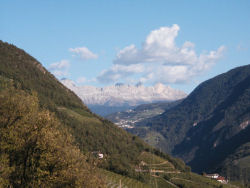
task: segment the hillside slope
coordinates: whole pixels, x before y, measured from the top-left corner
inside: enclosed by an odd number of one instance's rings
[[[40,103],[41,106],[48,109],[56,114],[56,115],[63,124],[67,126],[74,137],[81,150],[85,153],[95,151],[99,151],[108,156],[108,161],[103,166],[116,172],[133,175],[132,164],[135,163],[134,156],[139,155],[147,146],[139,139],[129,134],[125,131],[115,126],[110,122],[97,116],[91,112],[73,92],[68,89],[62,84],[40,64],[37,60],[30,56],[28,54],[12,45],[6,43],[0,42],[0,75],[5,78],[12,80],[13,84],[22,89],[29,92],[33,91],[37,92]]]
[[[250,141],[250,129],[249,125],[250,115],[250,65],[239,67],[218,76],[200,84],[182,103],[160,115],[141,122],[136,128],[137,130],[141,127],[147,127],[148,131],[153,131],[164,136],[165,145],[157,145],[162,149],[184,159],[196,172],[211,171],[217,170],[220,165],[228,157],[237,151],[238,148]],[[246,171],[244,168],[239,171]],[[136,134],[141,135],[140,132]]]
[[[173,153],[188,159],[190,164],[194,170],[199,171],[205,170],[206,171],[215,171],[219,165],[230,156],[238,156],[238,160],[243,157],[249,157],[249,147],[243,147],[245,154],[239,157],[237,150],[245,144],[250,141],[250,72],[249,75],[233,88],[233,90],[229,96],[215,108],[208,118],[200,122],[194,127],[189,130],[185,139],[181,144],[176,147]],[[249,166],[243,166],[239,164],[240,172],[237,174],[246,174],[250,174],[250,170]],[[243,175],[242,178],[247,181],[246,175]],[[195,156],[192,158],[187,157],[193,155]],[[227,173],[228,176],[235,177]],[[195,151],[195,154],[191,151]],[[223,168],[227,168],[225,165]],[[250,176],[248,175],[249,180]]]

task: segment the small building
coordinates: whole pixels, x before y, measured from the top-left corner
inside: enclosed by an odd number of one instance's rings
[[[220,176],[217,178],[216,179],[217,181],[224,184],[227,184],[228,182],[224,177]]]
[[[206,174],[205,176],[209,178],[216,179],[219,177],[219,174],[215,173],[213,174]]]
[[[98,151],[95,151],[91,153],[97,158],[102,159],[104,158],[104,154]]]
[[[98,158],[101,159],[105,156],[101,153],[98,153]]]
[[[206,174],[203,176],[214,179],[221,183],[226,184],[228,183],[228,179],[227,181],[226,178],[222,176],[218,175],[220,174],[215,173],[213,174]]]
[[[142,165],[143,166],[148,165],[143,161],[140,162],[140,167]]]

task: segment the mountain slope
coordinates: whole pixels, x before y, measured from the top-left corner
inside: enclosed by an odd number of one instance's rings
[[[239,147],[228,156],[226,158],[223,162],[219,164],[216,170],[219,171],[220,171],[232,180],[237,181],[235,180],[240,180],[244,182],[248,182],[249,184],[250,165],[250,142],[247,142]]]
[[[139,155],[141,151],[143,151],[146,146],[141,140],[127,133],[123,130],[115,126],[110,122],[95,115],[90,111],[88,109],[77,96],[63,85],[51,74],[36,60],[21,50],[12,45],[0,42],[0,75],[5,78],[12,80],[13,84],[20,88],[29,92],[36,91],[38,96],[41,106],[47,108],[51,111],[54,112],[61,122],[68,127],[75,139],[81,150],[85,152],[99,151],[110,157],[106,164],[102,164],[107,168],[111,168],[115,171],[121,173],[125,173],[133,175],[132,167],[134,156]],[[120,164],[115,166],[110,161]],[[116,157],[119,153],[120,157]]]
[[[250,113],[250,65],[240,67],[215,77],[199,85],[182,103],[160,115],[141,122],[136,128],[145,127],[149,130],[163,135],[167,145],[158,145],[165,151],[173,153],[176,156],[180,157],[190,164],[193,169],[198,172],[205,171],[214,171],[229,155],[234,153],[242,145],[250,141],[249,127]]]

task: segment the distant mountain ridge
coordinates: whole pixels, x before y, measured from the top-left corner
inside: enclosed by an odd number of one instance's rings
[[[132,106],[135,106],[139,104],[146,103],[150,103],[158,101],[171,101],[180,99],[186,97],[186,94],[183,92],[164,85],[160,83],[156,84],[157,85],[147,87],[142,85],[138,85],[132,86],[134,85],[121,84],[121,83],[111,86],[107,86],[102,88],[98,88],[93,86],[76,86],[73,81],[66,79],[62,79],[61,82],[67,87],[73,91],[82,99],[85,104],[90,105],[101,105],[118,106],[122,106],[125,104]]]
[[[72,80],[66,79],[62,79],[61,82],[67,87],[76,93],[89,108],[94,112],[100,115],[105,116],[109,114],[130,109],[138,105],[143,104],[156,102],[163,101],[171,101],[181,99],[187,95],[183,92],[164,85],[160,83],[156,84],[157,85],[147,87],[140,84],[134,85],[136,86],[119,83],[112,86],[107,86],[102,88],[98,88],[93,86],[77,86]]]

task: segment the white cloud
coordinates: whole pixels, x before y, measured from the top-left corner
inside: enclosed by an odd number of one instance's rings
[[[92,52],[86,47],[78,47],[76,48],[70,48],[69,51],[73,53],[73,56],[79,57],[84,60],[95,59],[99,58],[98,57],[98,55]]]
[[[99,75],[98,80],[101,82],[113,82],[119,79],[125,79],[132,76],[138,77],[139,81],[145,82],[180,83],[186,82],[194,77],[203,73],[211,68],[223,55],[225,48],[223,45],[216,50],[205,53],[197,54],[195,50],[195,44],[188,41],[184,42],[179,48],[175,43],[175,40],[181,27],[175,24],[171,27],[162,27],[156,30],[154,30],[147,36],[140,49],[139,49],[133,44],[124,48],[118,52],[113,62],[113,66],[109,69],[105,70]],[[140,71],[136,71],[138,67],[140,67]]]
[[[199,61],[199,57],[207,54],[203,54],[197,55],[194,49],[195,45],[187,40],[181,47],[177,47],[175,43],[175,38],[177,37],[179,29],[180,29],[178,25],[175,24],[171,27],[162,27],[157,30],[152,31],[147,37],[143,44],[141,49],[137,49],[134,45],[130,45],[119,51],[114,61],[115,64],[122,64],[127,65],[132,64],[152,62],[157,63],[164,63],[170,65],[188,65],[197,63]]]
[[[62,77],[67,76],[69,75],[68,70],[70,66],[70,64],[68,60],[62,60],[59,62],[57,62],[50,64],[49,68],[48,68],[52,73],[53,74],[57,77]]]

